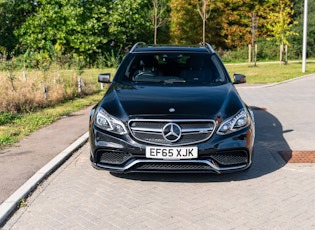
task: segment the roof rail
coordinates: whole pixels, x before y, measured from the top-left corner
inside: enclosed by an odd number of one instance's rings
[[[140,45],[146,45],[146,43],[144,42],[137,42],[137,44],[136,42],[132,48],[131,47],[130,53],[131,53]]]
[[[200,44],[199,42],[200,46],[203,46],[208,49],[208,51],[212,52],[210,53],[215,53],[214,49],[212,47],[209,43],[205,42],[201,42]]]

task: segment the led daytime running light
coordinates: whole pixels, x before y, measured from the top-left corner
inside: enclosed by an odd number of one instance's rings
[[[127,133],[126,129],[124,125],[121,121],[107,113],[103,108],[100,108],[97,113],[96,116],[95,121],[95,125],[100,128],[104,130],[112,132],[118,134],[122,135]]]
[[[224,135],[232,133],[237,131],[248,126],[249,122],[249,120],[248,115],[244,109],[243,109],[240,111],[234,116],[230,118],[221,124],[219,128],[217,133],[221,135]]]

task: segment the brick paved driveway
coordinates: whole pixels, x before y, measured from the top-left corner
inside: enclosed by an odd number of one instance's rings
[[[19,210],[4,227],[4,229],[315,229],[315,164],[286,164],[279,155],[277,151],[282,150],[312,150],[314,123],[307,123],[307,119],[315,114],[313,103],[315,95],[310,87],[305,86],[298,97],[296,85],[303,83],[304,79],[287,84],[286,90],[283,85],[268,88],[256,89],[239,89],[249,105],[258,107],[255,111],[257,135],[253,166],[247,171],[234,174],[219,175],[209,174],[144,174],[117,175],[102,171],[96,170],[89,164],[89,148],[87,144],[81,149],[39,187],[27,201],[27,206]],[[308,105],[305,101],[306,95],[312,98]],[[307,79],[314,84],[315,76]],[[307,112],[302,112],[302,106],[307,106]],[[295,118],[300,114],[300,119]]]
[[[314,177],[315,169],[314,165],[288,164],[281,168],[272,158],[269,153],[264,153],[258,150],[256,155],[263,154],[268,155],[268,160],[262,160],[263,157],[255,157],[255,162],[252,168],[246,172],[230,175],[162,175],[142,175],[136,174],[123,177],[119,177],[104,171],[98,171],[91,167],[88,160],[89,146],[85,145],[76,155],[56,172],[42,185],[35,192],[28,201],[29,207],[20,209],[7,224],[3,229],[167,229],[315,229],[315,203],[314,192],[315,188]]]

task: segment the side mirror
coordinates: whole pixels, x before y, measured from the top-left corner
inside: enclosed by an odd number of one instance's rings
[[[99,74],[98,77],[98,82],[103,83],[111,83],[110,78],[111,78],[111,74],[109,73],[101,73],[103,74]]]
[[[246,76],[241,74],[234,74],[234,84],[239,84],[246,83]]]

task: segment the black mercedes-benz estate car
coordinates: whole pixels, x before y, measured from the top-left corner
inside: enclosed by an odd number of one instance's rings
[[[111,82],[111,74],[99,74],[98,81],[104,83],[111,83],[102,100],[91,110],[89,130],[91,151],[90,160],[95,168],[124,173],[135,172],[206,172],[223,173],[247,169],[251,166],[255,132],[254,119],[253,114],[240,97],[234,85],[238,83],[244,83],[246,79],[245,75],[236,74],[232,83],[227,71],[217,54],[209,44],[205,43],[198,46],[150,46],[137,42],[123,60]]]

